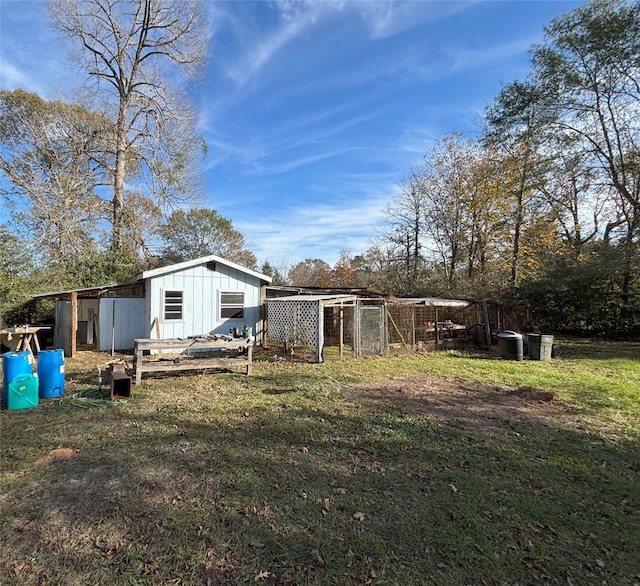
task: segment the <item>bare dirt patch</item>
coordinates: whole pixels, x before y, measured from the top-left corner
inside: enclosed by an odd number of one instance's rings
[[[441,423],[471,429],[491,429],[510,428],[514,422],[551,426],[578,426],[578,421],[573,417],[579,410],[561,401],[556,394],[542,389],[527,387],[512,389],[492,386],[454,377],[422,375],[398,379],[392,379],[355,385],[351,389],[354,397],[368,404],[373,408],[392,405],[413,412],[423,413]]]

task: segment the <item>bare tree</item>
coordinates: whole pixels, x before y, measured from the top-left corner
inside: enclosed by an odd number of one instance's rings
[[[208,33],[202,3],[195,0],[49,0],[52,26],[70,39],[73,59],[87,74],[114,124],[112,181],[113,185],[111,245],[118,250],[123,246],[127,179],[133,177],[143,177],[150,197],[161,203],[170,204],[187,199],[195,194],[197,176],[193,175],[198,142],[195,138],[195,115],[180,80],[186,81],[197,78],[208,52]],[[137,184],[133,191],[142,191]]]
[[[403,180],[399,190],[385,210],[387,229],[384,236],[390,250],[393,250],[397,274],[402,275],[403,284],[402,288],[405,293],[418,294],[420,274],[424,267],[423,244],[424,235],[426,231],[425,222],[424,178],[422,169],[411,169],[408,177]]]
[[[0,188],[0,193],[18,224],[28,231],[31,240],[44,257],[54,261],[66,259],[88,248],[94,248],[98,224],[104,213],[104,202],[96,192],[104,179],[101,169],[104,165],[104,145],[111,132],[111,123],[102,117],[82,107],[61,102],[46,102],[36,95],[19,90],[11,91],[0,91],[0,171],[7,181]]]

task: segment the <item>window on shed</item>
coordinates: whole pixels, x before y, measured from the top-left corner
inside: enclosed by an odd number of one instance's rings
[[[164,320],[183,320],[183,291],[164,291],[164,312],[163,310]]]
[[[220,315],[221,319],[244,319],[244,292],[221,292],[220,297]]]

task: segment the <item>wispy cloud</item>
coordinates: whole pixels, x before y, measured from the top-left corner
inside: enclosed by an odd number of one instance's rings
[[[323,18],[324,14],[339,9],[339,3],[319,2],[279,2],[269,4],[276,21],[275,26],[268,27],[264,30],[254,23],[249,23],[243,20],[241,14],[235,11],[227,17],[237,37],[243,41],[244,51],[237,60],[225,64],[225,74],[236,83],[237,88],[242,88],[264,68],[271,62],[274,57],[290,43]]]
[[[382,211],[387,201],[386,196],[377,198],[371,197],[342,205],[317,203],[293,208],[285,215],[279,214],[264,217],[259,225],[255,224],[245,225],[238,223],[239,230],[248,235],[249,245],[256,253],[260,259],[268,259],[275,265],[286,263],[289,259],[320,258],[331,264],[337,262],[340,249],[350,250],[354,255],[364,252],[369,246],[370,240],[381,220]]]
[[[375,39],[383,39],[398,35],[409,29],[414,28],[428,22],[432,22],[447,18],[474,5],[478,1],[460,1],[450,2],[428,1],[404,1],[388,0],[384,1],[376,0],[377,1],[359,2],[353,3],[355,9],[359,11],[362,18],[369,28],[371,37]]]
[[[449,47],[446,51],[451,60],[450,69],[453,71],[461,71],[476,68],[485,67],[492,64],[500,64],[506,62],[510,62],[515,56],[526,54],[532,45],[533,40],[519,39],[508,43],[486,46],[480,49],[475,49],[458,45],[454,47]]]

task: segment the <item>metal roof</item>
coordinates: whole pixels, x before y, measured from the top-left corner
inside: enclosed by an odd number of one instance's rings
[[[90,294],[100,295],[102,293],[120,288],[129,288],[136,283],[122,283],[120,284],[109,284],[97,287],[82,288],[41,293],[32,295],[33,298],[38,298],[59,297],[71,295],[73,293],[77,293],[81,296],[86,296]]]
[[[311,302],[317,301],[318,302],[330,302],[332,301],[341,303],[342,302],[356,301],[359,298],[355,295],[339,294],[325,294],[323,295],[297,295],[278,297],[270,298],[266,299],[266,302]]]
[[[66,290],[42,293],[32,295],[33,298],[46,298],[67,296],[73,293],[77,293],[81,296],[86,296],[91,293],[98,295],[104,292],[120,288],[124,288],[131,287],[149,278],[159,276],[193,267],[211,262],[222,264],[228,267],[253,276],[267,283],[271,283],[271,277],[256,272],[226,260],[216,255],[209,255],[207,256],[146,271],[143,272],[124,282],[115,284],[111,284],[95,287]]]
[[[219,263],[228,267],[253,276],[267,283],[271,282],[272,278],[266,275],[257,272],[227,260],[216,255],[210,255],[199,258],[145,271],[126,282],[134,282],[190,268],[211,262]]]
[[[390,300],[393,303],[420,305],[435,307],[466,307],[472,304],[472,302],[468,300],[453,299],[432,297],[423,297],[419,298],[394,298]]]

